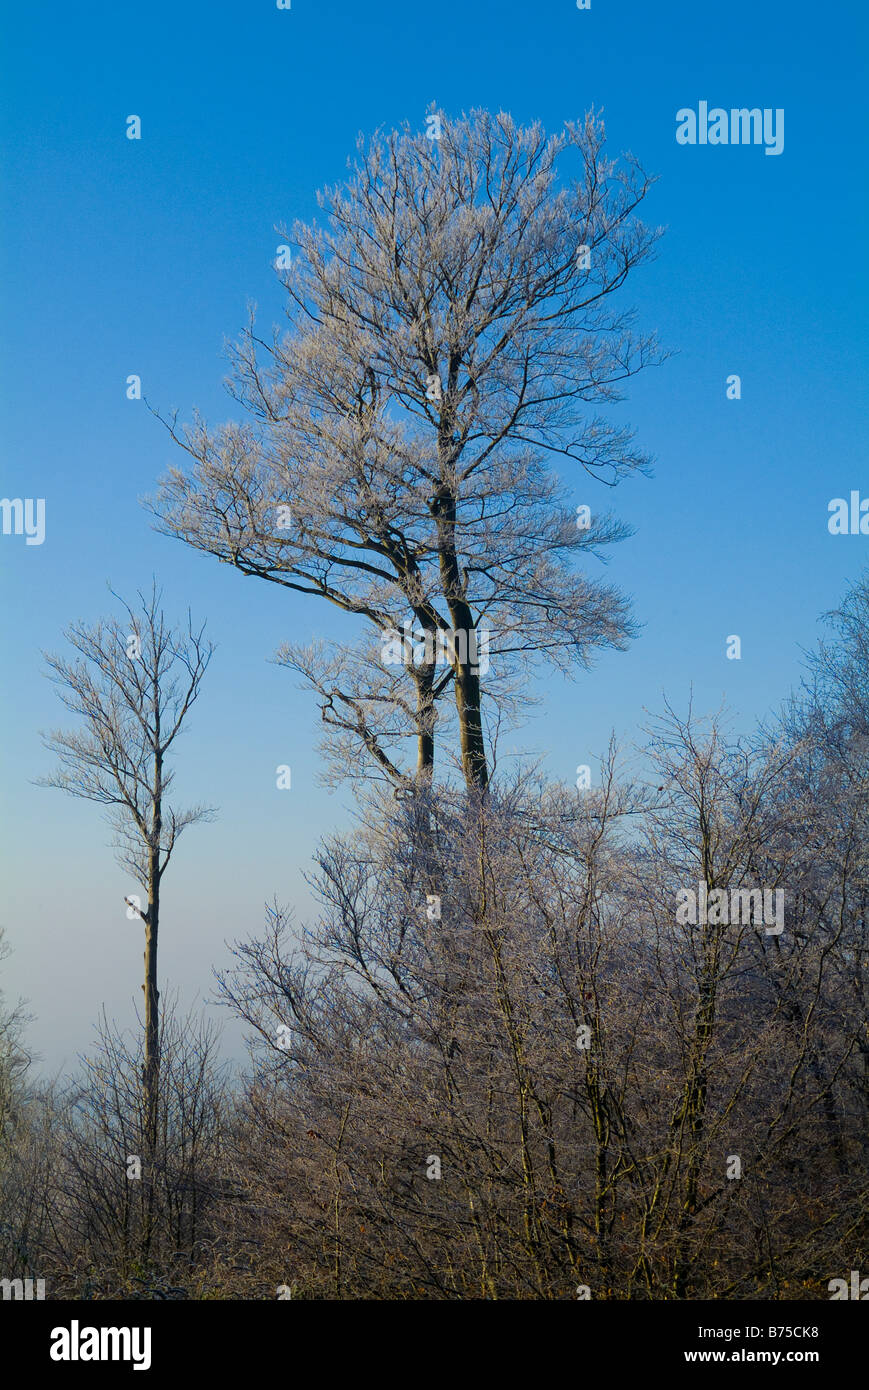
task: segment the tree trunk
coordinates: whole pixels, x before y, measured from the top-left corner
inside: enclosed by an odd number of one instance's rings
[[[449,488],[444,486],[439,490],[435,500],[440,568],[444,592],[454,630],[455,660],[455,697],[459,722],[462,769],[468,789],[485,792],[488,786],[489,774],[481,717],[481,693],[477,650],[471,650],[471,632],[476,645],[476,631],[470,607],[465,598],[465,588],[455,547],[456,500]]]
[[[145,1034],[143,1080],[143,1092],[145,1116],[145,1133],[151,1157],[156,1146],[159,1079],[159,995],[157,985],[157,957],[159,910],[159,873],[153,855],[149,867],[149,907],[146,928],[144,962],[145,966]]]
[[[469,789],[484,791],[488,788],[489,774],[481,717],[481,696],[479,676],[471,667],[470,653],[467,661],[456,661],[455,692],[460,731],[460,740],[462,767],[466,783]],[[468,622],[470,622],[470,610],[463,604],[457,606],[464,609]],[[457,625],[457,630],[470,631],[469,627],[461,630]]]
[[[431,779],[434,768],[434,725],[436,714],[433,694],[435,667],[426,665],[421,668],[416,675],[417,695],[417,764],[416,779],[418,784]]]

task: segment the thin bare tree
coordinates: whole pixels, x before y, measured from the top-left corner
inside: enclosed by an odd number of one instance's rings
[[[205,625],[195,630],[189,612],[184,628],[170,627],[161,608],[161,594],[153,582],[150,594],[139,593],[135,609],[120,598],[124,619],[106,618],[91,626],[79,621],[66,629],[65,636],[79,658],[45,653],[45,660],[64,705],[83,722],[76,730],[56,730],[42,737],[47,748],[58,756],[58,769],[39,783],[104,806],[115,831],[119,861],[145,891],[145,906],[132,896],[124,899],[145,924],[145,998],[143,1088],[146,1145],[153,1149],[156,1138],[159,1085],[159,1004],[157,956],[162,881],[181,833],[190,825],[213,818],[214,810],[200,805],[178,810],[166,801],[175,775],[166,760],[197,697],[214,649],[204,635]]]

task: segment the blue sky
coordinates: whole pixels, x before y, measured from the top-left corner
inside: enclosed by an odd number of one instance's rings
[[[219,648],[178,758],[178,794],[220,806],[219,822],[190,831],[164,883],[160,981],[188,1004],[212,993],[211,966],[227,964],[224,940],[259,929],[264,901],[275,897],[308,911],[302,876],[321,833],[348,822],[349,796],[317,787],[317,710],[269,658],[279,642],[323,633],[322,606],[254,583],[154,532],[139,501],[175,456],[169,437],[124,386],[133,372],[156,407],[225,419],[223,338],[236,336],[254,299],[266,324],[279,316],[274,224],[314,215],[316,188],[339,179],[359,133],[408,121],[422,128],[432,100],[448,115],[480,105],[555,128],[593,106],[603,109],[612,151],[631,149],[659,178],[645,216],[669,228],[656,261],[638,272],[627,296],[675,354],[666,365],[635,380],[619,412],[657,459],[654,478],[627,481],[614,494],[576,477],[576,502],[610,502],[637,534],[611,551],[607,575],[632,595],[644,633],[627,654],[610,654],[576,683],[553,681],[515,746],[544,755],[551,775],[568,779],[617,732],[628,741],[663,697],[710,711],[726,700],[745,729],[798,679],[800,648],[815,642],[818,615],[833,605],[867,562],[867,537],[828,534],[827,503],[855,488],[869,495],[864,440],[865,207],[859,167],[866,137],[861,6],[733,0],[727,7],[615,0],[478,3],[444,0],[436,6],[294,0],[288,12],[267,1],[12,6],[4,19],[0,276],[4,330],[0,374],[4,496],[46,498],[46,542],[0,535],[4,872],[0,916],[14,950],[1,985],[32,1002],[31,1041],[52,1071],[86,1048],[101,1006],[126,1023],[141,980],[142,938],[122,910],[128,879],[115,865],[98,808],[31,785],[50,765],[38,732],[60,722],[61,706],[41,672],[40,649],[57,647],[64,624],[111,609],[105,581],[126,594],[158,575],[170,610],[206,617]],[[676,144],[676,111],[697,104],[785,109],[785,151]],[[276,791],[274,768],[292,764],[293,791]],[[725,660],[725,637],[742,636],[742,661]],[[740,374],[743,399],[726,401],[725,379]],[[127,115],[142,117],[142,140],[125,139]]]

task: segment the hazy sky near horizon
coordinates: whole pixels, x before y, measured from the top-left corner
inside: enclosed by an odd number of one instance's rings
[[[13,949],[0,988],[28,998],[35,1020],[28,1037],[50,1071],[69,1065],[87,1048],[101,1006],[125,1025],[141,992],[143,938],[122,907],[131,884],[114,859],[99,808],[32,785],[52,765],[38,735],[64,716],[39,654],[60,647],[63,626],[113,610],[105,582],[128,595],[157,575],[169,612],[206,618],[218,649],[177,757],[178,797],[219,806],[219,820],[185,835],[164,884],[160,953],[161,988],[189,1005],[213,994],[212,968],[228,964],[227,940],[256,932],[273,897],[309,914],[304,876],[320,836],[350,823],[351,797],[317,785],[318,710],[270,658],[279,642],[340,633],[342,621],[311,600],[253,581],[155,532],[140,502],[178,453],[143,403],[126,399],[126,377],[135,372],[155,407],[219,421],[238,412],[223,390],[223,341],[241,329],[251,299],[266,326],[281,315],[274,224],[315,215],[315,190],[341,178],[358,133],[408,122],[422,130],[432,100],[448,115],[481,106],[555,129],[593,105],[604,112],[611,151],[632,150],[659,177],[643,216],[668,228],[655,261],[633,274],[622,297],[675,355],[628,384],[626,402],[612,411],[656,457],[655,477],[630,479],[611,494],[582,476],[567,477],[579,503],[609,504],[637,533],[610,551],[606,577],[632,595],[643,635],[572,683],[549,678],[526,727],[509,740],[567,781],[616,734],[629,742],[662,700],[711,712],[727,701],[736,727],[750,728],[799,678],[800,649],[816,642],[818,616],[836,603],[867,562],[867,537],[828,533],[829,500],[868,490],[864,421],[865,216],[858,162],[867,130],[859,67],[861,7],[738,0],[724,7],[616,0],[479,3],[443,0],[437,6],[293,0],[288,12],[267,0],[72,6],[52,0],[5,15],[2,130],[2,496],[46,499],[45,543],[2,534],[3,885],[0,918]],[[678,145],[676,112],[700,105],[784,110],[784,147]],[[275,767],[292,765],[293,790],[276,790]],[[725,637],[740,634],[742,660],[726,660]],[[142,140],[126,139],[127,115],[141,116]],[[725,382],[739,373],[743,398],[727,401]],[[238,1052],[238,1029],[228,1030],[227,1054]]]

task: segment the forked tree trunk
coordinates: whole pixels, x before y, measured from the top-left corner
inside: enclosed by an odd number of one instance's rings
[[[481,692],[477,651],[472,649],[471,633],[476,631],[470,606],[466,601],[462,575],[455,546],[456,499],[448,487],[442,487],[437,494],[436,509],[440,568],[444,592],[455,634],[455,697],[459,723],[462,769],[468,789],[486,792],[488,786],[489,774],[481,716]]]

